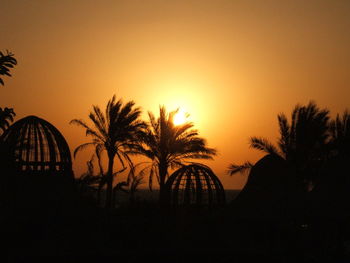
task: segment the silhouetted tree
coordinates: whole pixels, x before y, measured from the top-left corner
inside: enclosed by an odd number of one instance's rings
[[[129,199],[131,203],[134,203],[135,201],[135,195],[138,190],[138,187],[145,182],[142,180],[144,180],[145,174],[143,170],[142,170],[138,173],[136,173],[136,170],[138,165],[137,165],[130,170],[127,180],[127,182],[126,182],[129,188]]]
[[[330,131],[329,154],[328,159],[322,170],[322,176],[318,183],[318,199],[322,199],[317,203],[322,204],[318,206],[319,211],[326,211],[333,216],[337,217],[339,219],[347,220],[350,215],[350,206],[348,201],[350,197],[349,191],[350,187],[350,179],[349,175],[350,171],[349,167],[350,159],[350,114],[346,109],[343,114],[337,114],[336,118],[330,122]]]
[[[10,72],[9,74],[10,68],[12,68],[17,64],[17,60],[14,58],[14,54],[13,54],[6,50],[6,54],[5,54],[0,51],[0,76],[4,75],[11,76]],[[13,117],[16,115],[12,108],[9,108],[5,107],[4,110],[0,107],[0,135],[10,126],[10,122],[13,122]],[[4,81],[0,77],[0,84],[4,86]]]
[[[94,197],[96,192],[98,192],[99,186],[101,180],[101,176],[99,175],[95,175],[94,173],[94,169],[93,160],[89,160],[87,163],[87,171],[84,173],[78,178],[75,181],[79,194],[84,197]]]
[[[192,159],[212,159],[215,154],[216,156],[216,150],[208,147],[207,146],[206,140],[198,136],[198,131],[193,129],[193,123],[187,123],[180,125],[174,125],[173,118],[177,111],[173,111],[168,114],[164,106],[160,108],[160,114],[158,119],[150,112],[148,113],[149,117],[149,124],[140,137],[140,144],[137,149],[135,147],[134,152],[142,155],[150,159],[151,163],[147,168],[149,171],[149,186],[152,190],[153,178],[156,175],[160,188],[159,200],[162,202],[164,195],[165,184],[168,176],[169,168],[173,168],[181,166],[186,162]]]
[[[143,184],[143,180],[145,175],[145,171],[143,170],[142,170],[138,173],[136,173],[137,168],[143,164],[141,163],[131,166],[126,181],[119,182],[113,189],[114,195],[114,200],[116,199],[115,196],[116,196],[118,191],[123,192],[129,195],[129,201],[132,205],[135,201],[135,195],[140,185]],[[126,169],[119,171],[120,174],[122,172]]]
[[[3,110],[0,106],[0,169],[3,173],[3,177],[2,182],[0,188],[0,202],[7,198],[7,197],[11,195],[11,190],[9,186],[9,181],[14,170],[15,165],[14,162],[14,158],[9,154],[11,146],[7,143],[2,140],[2,135],[5,131],[10,125],[10,124],[14,119],[15,113],[12,108],[7,108],[6,106]],[[0,76],[6,75],[11,76],[9,72],[11,67],[12,68],[17,64],[17,60],[15,59],[13,54],[7,51],[6,50],[6,54],[0,52]],[[0,77],[0,85],[4,85],[4,80]]]
[[[331,141],[331,147],[334,155],[340,157],[340,156],[344,158],[350,158],[350,114],[346,109],[342,116],[338,114],[337,115],[335,119],[331,121],[330,125]]]
[[[10,122],[13,122],[14,118],[15,114],[16,115],[12,108],[7,108],[6,106],[3,110],[0,106],[0,135],[10,126]]]
[[[117,157],[123,167],[125,167],[125,162],[132,166],[131,160],[128,155],[128,149],[135,144],[136,136],[140,129],[145,127],[145,124],[139,119],[141,112],[140,108],[135,108],[135,103],[130,101],[123,105],[122,100],[116,101],[116,96],[114,95],[111,100],[109,100],[104,114],[98,106],[93,106],[93,111],[90,112],[89,117],[94,126],[93,128],[89,127],[83,120],[75,119],[70,122],[71,124],[75,124],[86,129],[86,135],[92,137],[92,141],[81,145],[76,148],[74,152],[74,157],[81,150],[82,150],[89,146],[95,146],[95,151],[99,156],[103,151],[107,151],[108,161],[108,167],[106,177],[107,190],[106,193],[106,207],[109,208],[112,206],[114,173],[113,175],[114,161],[115,157]]]
[[[290,163],[302,180],[306,180],[309,184],[318,173],[318,170],[323,162],[327,159],[328,152],[329,132],[329,111],[326,109],[319,109],[314,102],[310,102],[308,105],[304,106],[297,105],[292,112],[290,123],[284,113],[278,114],[278,120],[280,135],[278,142],[278,147],[275,146],[266,139],[259,137],[250,137],[250,147],[272,155],[278,155]],[[232,174],[251,168],[252,164],[248,162],[242,165],[231,164],[229,168],[229,173]]]
[[[8,51],[6,51],[6,54],[5,54],[0,51],[0,75],[2,76],[6,75],[7,76],[11,76],[10,71],[10,69],[14,67],[14,65],[17,65],[17,61],[14,57],[14,56],[15,55]],[[0,84],[4,86],[4,82],[2,78],[0,78]]]
[[[14,158],[11,158],[10,154],[9,154],[11,146],[3,140],[2,134],[6,131],[10,124],[14,119],[15,113],[12,108],[7,108],[6,106],[3,110],[0,106],[0,167],[2,171],[7,173],[13,165],[14,164],[11,164]]]

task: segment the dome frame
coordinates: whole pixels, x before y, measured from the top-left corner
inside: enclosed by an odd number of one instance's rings
[[[226,202],[225,192],[222,184],[219,179],[209,167],[205,165],[197,163],[193,163],[191,164],[182,166],[171,175],[167,181],[166,185],[167,203],[173,206],[206,206],[210,207],[224,205]]]
[[[31,115],[21,119],[12,124],[4,133],[1,137],[1,141],[5,143],[9,149],[8,155],[13,159],[15,165],[16,174],[21,175],[42,175],[46,174],[53,175],[64,175],[69,177],[73,177],[71,153],[68,144],[63,136],[56,127],[47,121],[38,117]]]

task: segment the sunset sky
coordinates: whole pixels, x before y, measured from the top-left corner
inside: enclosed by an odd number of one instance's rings
[[[288,115],[297,103],[307,104],[312,99],[321,107],[326,107],[331,110],[332,116],[350,107],[350,0],[309,0],[305,1],[257,0],[196,0],[173,1],[169,0],[112,0],[108,1],[70,0],[0,0],[0,50],[13,52],[18,61],[11,78],[4,78],[5,86],[0,86],[0,107],[14,107],[17,120],[28,115],[36,115],[49,121],[59,129],[67,140],[72,151],[78,145],[87,140],[83,129],[68,123],[75,118],[87,120],[93,104],[104,108],[108,100],[115,94],[126,101],[133,100],[143,109],[145,121],[147,110],[158,114],[159,105],[165,105],[170,111],[180,107],[189,114],[201,136],[207,139],[210,147],[216,148],[219,154],[214,161],[206,162],[220,178],[226,188],[242,188],[247,177],[242,175],[228,176],[225,171],[231,162],[239,163],[249,160],[255,163],[263,154],[249,148],[248,141],[250,136],[264,136],[275,142],[278,134],[277,113],[284,112]],[[74,161],[74,169],[77,177],[86,169],[85,163],[91,154],[83,153]]]

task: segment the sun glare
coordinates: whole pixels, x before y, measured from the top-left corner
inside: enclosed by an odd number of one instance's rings
[[[188,122],[188,114],[182,110],[180,108],[179,110],[174,116],[174,117],[173,121],[175,125],[179,125],[184,124],[187,120]]]

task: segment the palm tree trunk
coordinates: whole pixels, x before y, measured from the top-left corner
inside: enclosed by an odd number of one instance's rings
[[[159,170],[159,183],[160,187],[159,198],[159,204],[162,206],[166,205],[165,204],[165,193],[165,183],[167,172],[167,165],[162,163],[160,163],[158,168]]]
[[[112,208],[113,189],[113,171],[114,159],[114,155],[109,155],[108,169],[107,174],[107,183],[106,200],[105,207],[108,208]]]

